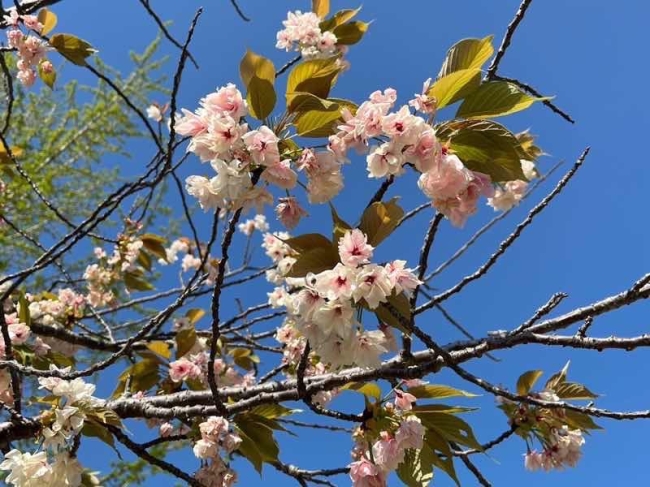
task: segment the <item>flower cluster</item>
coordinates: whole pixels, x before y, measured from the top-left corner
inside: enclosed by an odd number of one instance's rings
[[[394,405],[389,403],[382,410],[382,424],[391,425],[376,434],[358,429],[355,433],[356,445],[352,452],[352,456],[355,461],[350,464],[350,476],[354,487],[385,487],[390,473],[398,468],[405,458],[406,451],[410,449],[418,450],[423,448],[424,442],[425,429],[418,417],[410,412],[412,402],[416,399],[411,395],[396,388]]]
[[[192,347],[180,357],[173,361],[169,365],[169,377],[175,383],[179,383],[183,381],[192,381],[203,386],[208,386],[207,375],[209,356],[209,345],[206,338],[197,338]],[[252,372],[244,375],[240,374],[237,369],[229,364],[223,359],[217,358],[214,363],[214,370],[217,383],[222,386],[232,386],[237,385],[248,386],[253,385],[255,381],[255,377]],[[175,331],[178,333],[182,331],[190,329],[194,326],[186,319],[180,319],[175,324]]]
[[[332,269],[309,275],[305,278],[284,278],[289,289],[278,287],[269,296],[269,302],[274,307],[285,306],[290,316],[285,324],[290,324],[304,337],[309,340],[311,347],[321,360],[336,367],[352,364],[363,367],[374,367],[380,363],[380,356],[388,351],[386,336],[382,330],[364,331],[356,317],[358,307],[365,307],[374,311],[381,303],[386,303],[391,296],[403,293],[408,296],[421,283],[411,270],[405,267],[405,261],[395,261],[383,266],[370,262],[374,248],[368,243],[366,235],[358,229],[346,231],[337,244],[340,263]],[[278,272],[271,278],[276,280],[290,269],[295,259],[287,252],[286,245],[278,237],[268,234],[264,244],[268,254],[276,261]],[[292,337],[292,333],[286,333],[287,337]]]
[[[496,188],[492,197],[488,199],[488,205],[492,207],[496,211],[506,211],[519,204],[519,203],[525,195],[528,188],[528,181],[518,180],[510,181]],[[526,160],[521,160],[522,171],[526,179],[530,181],[536,178],[536,172],[534,162]]]
[[[271,129],[262,125],[256,130],[250,130],[247,124],[240,120],[247,114],[247,105],[240,92],[232,83],[204,97],[195,113],[183,109],[183,116],[175,123],[175,129],[179,134],[192,137],[187,150],[194,153],[204,162],[210,161],[217,175],[209,179],[203,176],[191,176],[186,179],[187,191],[198,199],[203,210],[222,208],[241,208],[248,209],[255,206],[261,211],[262,205],[273,203],[273,198],[264,187],[252,188],[251,171],[257,168],[263,168],[261,175],[262,179],[283,189],[292,189],[296,184],[298,175],[290,168],[290,159],[281,159],[278,143],[279,139]]]
[[[287,20],[283,21],[284,29],[277,33],[277,42],[276,47],[287,51],[294,50],[300,52],[301,56],[305,59],[327,58],[337,54],[337,38],[332,32],[328,31],[323,32],[320,27],[321,20],[315,13],[311,12],[302,13],[300,10],[293,12],[288,12]]]
[[[54,396],[59,398],[58,406],[51,411],[42,414],[40,420],[44,426],[42,432],[44,438],[43,445],[53,453],[53,463],[48,460],[48,451],[43,451],[33,454],[28,452],[24,453],[14,449],[7,453],[4,460],[0,465],[0,470],[10,471],[6,481],[15,487],[35,487],[45,485],[68,487],[78,487],[82,485],[82,474],[84,470],[74,455],[69,452],[72,451],[74,438],[80,434],[87,416],[85,410],[99,405],[99,400],[92,396],[97,386],[85,383],[82,379],[66,380],[54,377],[39,378],[40,389],[46,389]],[[68,373],[70,368],[61,369],[61,373]]]
[[[263,233],[269,231],[269,226],[266,220],[265,215],[261,214],[257,214],[253,219],[249,219],[242,223],[238,224],[238,230],[242,233],[247,236],[251,236],[255,230]]]
[[[549,441],[541,452],[531,451],[525,455],[525,469],[532,471],[536,471],[542,469],[546,471],[557,470],[561,470],[567,467],[575,467],[581,457],[582,453],[581,449],[585,442],[582,431],[577,429],[570,429],[565,425],[558,429],[554,429],[551,434]]]
[[[7,31],[8,45],[11,48],[16,49],[19,58],[17,62],[18,71],[17,78],[25,87],[31,87],[34,83],[37,75],[36,70],[40,64],[40,69],[45,72],[53,72],[53,64],[45,58],[49,48],[46,42],[33,35],[25,35],[19,27],[21,24],[25,27],[37,33],[42,32],[43,26],[35,15],[19,15],[15,8],[11,8],[3,18],[9,27]]]
[[[315,152],[310,149],[304,149],[301,155],[297,162],[297,167],[300,171],[304,171],[308,179],[307,192],[309,203],[314,204],[326,203],[336,196],[343,189],[343,178],[341,170],[341,162],[337,161],[335,154],[330,151],[323,151]],[[297,205],[297,201],[294,200],[292,213],[302,216],[302,212]]]
[[[9,471],[6,482],[15,487],[40,487],[44,485],[67,487],[78,487],[82,485],[82,474],[84,470],[76,457],[72,456],[67,452],[62,452],[56,455],[53,463],[49,463],[47,453],[43,451],[34,454],[21,452],[14,449],[5,454],[4,460],[0,465],[0,470]]]
[[[237,478],[236,472],[229,468],[219,454],[222,452],[229,455],[238,448],[242,441],[238,435],[230,431],[229,421],[222,417],[211,416],[204,422],[200,423],[199,427],[201,439],[196,442],[193,448],[194,453],[197,458],[210,461],[194,475],[203,485],[211,487],[230,487],[236,482]]]

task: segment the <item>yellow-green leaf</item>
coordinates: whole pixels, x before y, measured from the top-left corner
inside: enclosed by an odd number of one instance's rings
[[[437,80],[428,90],[427,95],[436,99],[436,104],[437,108],[442,108],[466,97],[479,87],[481,78],[481,70],[476,67],[471,69],[465,69],[456,71]]]
[[[154,341],[147,344],[147,348],[153,352],[167,359],[171,359],[171,351],[167,343],[163,341]]]
[[[339,216],[334,206],[330,203],[331,212],[332,216],[333,224],[333,240],[335,245],[338,245],[340,239],[344,236],[347,231],[353,228]]]
[[[561,371],[553,375],[547,382],[544,389],[554,390],[560,384],[564,383],[566,380],[569,366],[571,365],[569,360],[565,365],[561,370]]]
[[[337,122],[341,117],[339,111],[327,111],[311,110],[300,114],[294,122],[298,135],[305,137],[327,137],[336,133]]]
[[[279,448],[277,443],[273,436],[273,430],[267,425],[262,422],[255,421],[254,417],[250,418],[245,415],[237,415],[234,420],[241,437],[242,441],[238,451],[251,462],[257,471],[261,474],[263,462],[273,462],[278,460]]]
[[[581,384],[572,382],[563,382],[555,387],[554,391],[557,396],[562,399],[583,400],[589,400],[597,398],[599,396],[592,392],[585,386]]]
[[[114,439],[111,433],[104,427],[99,424],[89,421],[85,421],[83,426],[81,432],[84,436],[93,437],[97,438],[107,444],[115,450]]]
[[[543,371],[539,370],[532,370],[526,372],[520,376],[517,382],[517,394],[521,396],[526,396],[531,390],[534,386],[538,379],[543,375]]]
[[[284,240],[284,242],[297,252],[300,253],[312,250],[319,247],[325,248],[329,248],[332,246],[332,242],[326,237],[320,234],[314,233],[306,234],[294,237]]]
[[[51,37],[50,42],[51,46],[55,48],[59,53],[75,65],[84,66],[86,65],[86,58],[97,52],[89,43],[71,34],[57,34]]]
[[[54,68],[48,60],[42,60],[38,65],[38,73],[41,80],[52,90],[56,81],[57,74]],[[45,63],[49,66],[48,70],[44,69]]]
[[[145,234],[140,237],[142,241],[144,247],[157,257],[166,261],[167,259],[167,254],[164,245],[166,241],[163,237],[153,234]]]
[[[469,169],[488,174],[494,182],[517,180],[525,180],[521,165],[520,155],[517,149],[519,142],[515,136],[503,126],[495,122],[484,120],[466,120],[445,122],[436,126],[436,134],[442,142],[446,142],[452,152],[456,154]]]
[[[297,92],[305,92],[310,93],[322,99],[328,98],[329,93],[341,68],[336,64],[337,58],[327,58],[307,61],[299,64],[293,68],[288,77],[286,93],[290,96]]]
[[[300,254],[286,277],[305,277],[309,272],[317,273],[334,268],[339,261],[339,256],[337,248],[333,244],[328,247],[318,247]]]
[[[189,309],[186,313],[185,315],[188,319],[191,325],[193,325],[197,323],[206,313],[203,309]]]
[[[133,291],[145,291],[154,289],[154,286],[149,282],[143,279],[135,273],[131,272],[125,272],[123,276],[125,284],[128,290]]]
[[[360,230],[367,235],[369,244],[375,247],[388,237],[394,231],[404,214],[403,210],[397,203],[397,198],[393,198],[388,203],[376,202],[369,206],[363,213],[359,227]]]
[[[378,319],[382,322],[403,332],[408,332],[404,323],[410,323],[411,313],[410,303],[405,294],[396,295],[390,296],[387,303],[380,303],[379,305],[374,311]]]
[[[44,36],[53,30],[57,23],[57,16],[52,12],[46,8],[44,8],[39,11],[38,16],[38,20],[43,26],[40,34]]]
[[[240,76],[246,89],[254,76],[268,81],[273,84],[275,79],[275,69],[273,64],[270,60],[251,51],[248,49],[240,63]]]
[[[425,414],[417,413],[423,424],[428,430],[434,430],[440,434],[445,440],[450,441],[476,449],[482,450],[482,446],[478,441],[475,436],[470,425],[462,419],[452,414],[433,412]]]
[[[279,404],[265,404],[257,406],[250,411],[250,413],[268,419],[275,419],[288,416],[296,413],[301,411],[300,410],[292,409],[287,408]]]
[[[410,449],[406,450],[404,459],[397,469],[396,472],[400,480],[408,487],[428,487],[433,478],[433,458],[434,454],[429,448],[424,448],[420,450]]]
[[[494,51],[492,44],[493,36],[488,36],[482,39],[463,39],[452,46],[449,50],[444,61],[440,72],[438,76],[440,78],[448,75],[456,71],[475,68],[480,69],[483,65],[492,55]]]
[[[456,116],[469,119],[483,119],[503,116],[518,112],[526,109],[536,102],[550,99],[553,97],[533,97],[525,93],[515,85],[511,83],[503,81],[492,81],[484,83],[466,98],[458,109]]]
[[[337,37],[337,44],[346,45],[352,45],[357,43],[361,40],[368,29],[369,23],[358,21],[352,21],[335,27],[332,32]]]
[[[273,83],[272,82],[254,75],[250,80],[248,86],[247,101],[250,113],[254,117],[259,120],[263,120],[270,115],[274,108],[277,99]]]
[[[445,385],[439,385],[427,384],[408,388],[408,392],[413,395],[418,399],[423,398],[440,399],[452,397],[476,397],[477,395]]]
[[[347,22],[354,18],[360,11],[362,7],[355,9],[346,9],[339,11],[332,16],[332,18],[326,20],[320,23],[320,27],[322,31],[330,31],[334,28]]]
[[[300,92],[295,93],[287,93],[287,107],[289,112],[303,112],[311,110],[328,111],[339,111],[339,105],[331,100],[324,100],[310,93]]]
[[[425,445],[432,449],[433,455],[432,462],[435,466],[443,471],[453,479],[456,485],[460,487],[460,483],[457,477],[453,461],[453,457],[449,443],[434,430],[427,430],[424,439]],[[436,451],[440,451],[442,453],[442,457],[437,454]]]
[[[6,147],[0,141],[0,164],[13,164],[13,162],[7,151]],[[23,154],[23,150],[20,147],[10,146],[11,152],[14,158],[18,158]]]
[[[195,329],[193,327],[185,329],[178,331],[175,338],[177,347],[176,358],[179,359],[190,351],[194,346],[196,342],[197,338]]]
[[[373,382],[367,383],[350,382],[346,384],[339,389],[344,390],[348,390],[357,392],[362,394],[365,396],[374,398],[377,400],[381,400],[381,389],[378,384]]]
[[[325,18],[328,14],[330,9],[330,0],[312,0],[312,10],[317,16],[321,18]]]

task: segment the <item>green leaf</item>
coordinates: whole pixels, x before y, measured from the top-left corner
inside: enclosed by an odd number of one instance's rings
[[[166,261],[167,261],[167,255],[166,250],[164,245],[166,241],[163,237],[157,235],[151,234],[145,234],[140,237],[142,241],[144,247],[157,257]]]
[[[259,363],[259,359],[250,349],[242,348],[233,348],[228,352],[233,358],[235,364],[244,369],[249,371],[254,368],[255,364]]]
[[[279,448],[277,443],[273,436],[273,430],[263,423],[256,421],[246,415],[237,415],[234,420],[241,437],[242,441],[238,451],[251,462],[257,471],[261,474],[263,462],[273,462],[278,460]]]
[[[353,229],[350,225],[342,219],[339,216],[334,206],[330,202],[330,206],[333,223],[333,241],[335,245],[338,245],[339,240],[344,236],[347,231]]]
[[[152,260],[150,254],[145,251],[141,249],[138,254],[136,261],[141,267],[147,271],[151,271],[152,265]]]
[[[369,244],[375,247],[384,240],[394,231],[404,214],[404,210],[397,204],[397,198],[393,198],[388,203],[376,202],[369,206],[363,213],[359,227],[360,230],[367,235]]]
[[[297,92],[295,93],[287,93],[288,109],[289,112],[303,112],[312,110],[323,111],[339,111],[339,105],[331,100],[322,99],[310,93],[302,92]]]
[[[259,120],[263,120],[271,114],[276,103],[277,99],[273,83],[272,82],[254,75],[251,79],[248,85],[247,101],[250,113],[253,117]]]
[[[396,472],[401,481],[408,487],[427,487],[433,478],[433,452],[426,448],[419,450],[410,449],[406,450],[404,461],[398,467]]]
[[[163,341],[153,341],[146,345],[148,349],[157,354],[167,359],[171,359],[171,351],[167,343]]]
[[[333,17],[320,23],[321,31],[330,31],[336,27],[345,23],[349,21],[355,17],[360,11],[361,7],[353,10],[351,9],[346,9],[339,11],[333,15]]]
[[[294,250],[299,253],[307,252],[316,248],[329,248],[332,246],[332,242],[326,237],[321,234],[312,233],[310,234],[306,234],[290,238],[283,241],[284,243],[288,245]]]
[[[149,282],[145,280],[139,275],[135,273],[131,272],[125,272],[123,276],[125,284],[128,290],[133,291],[146,291],[154,289],[154,286]]]
[[[288,97],[293,96],[294,93],[301,92],[310,93],[322,99],[327,99],[330,91],[335,82],[340,69],[336,62],[336,58],[329,58],[307,61],[302,63],[293,68],[288,77],[286,93]]]
[[[521,396],[526,396],[531,390],[534,386],[538,379],[543,375],[543,371],[539,370],[532,370],[526,372],[519,377],[517,383],[517,394]]]
[[[96,423],[89,421],[85,421],[81,433],[85,436],[94,437],[99,439],[108,445],[112,448],[117,451],[115,448],[114,439],[112,435],[108,430],[108,429]]]
[[[544,389],[552,390],[554,391],[557,386],[562,383],[566,382],[567,372],[568,374],[568,369],[570,365],[570,361],[567,362],[561,371],[553,375],[547,382]]]
[[[197,323],[206,313],[203,309],[189,309],[186,313],[185,315],[188,319],[191,325],[193,325]]]
[[[437,412],[428,412],[426,413],[418,412],[417,415],[421,420],[423,424],[427,429],[436,431],[447,441],[458,443],[462,445],[481,450],[483,448],[476,438],[470,425],[462,419],[452,414]]]
[[[379,305],[374,311],[378,319],[382,322],[403,332],[407,332],[404,322],[410,322],[411,315],[411,311],[409,299],[403,294],[390,296],[388,299],[388,305],[381,303]]]
[[[130,379],[129,392],[133,393],[142,391],[145,392],[157,385],[160,379],[160,365],[158,361],[154,359],[145,359],[132,365],[126,369],[120,374],[117,386],[111,397],[118,397],[124,393],[127,384]]]
[[[443,471],[452,478],[459,487],[460,487],[460,483],[457,477],[453,461],[453,457],[450,445],[442,436],[435,431],[431,430],[427,430],[424,439],[425,445],[429,446],[432,450],[433,454],[432,463],[438,468]],[[435,452],[440,451],[444,457],[444,460]]]
[[[40,34],[44,36],[51,32],[57,24],[57,16],[52,12],[46,8],[42,8],[39,12],[37,17],[39,22],[43,25],[43,27]]]
[[[300,410],[287,408],[279,404],[264,404],[253,408],[249,413],[269,419],[275,419],[288,416],[296,413],[301,411]]]
[[[177,332],[175,339],[177,347],[176,358],[179,359],[190,351],[194,346],[196,342],[197,338],[195,329],[192,326],[191,328],[183,329]]]
[[[373,382],[369,383],[350,382],[346,384],[339,389],[344,390],[348,390],[357,392],[362,394],[367,397],[372,397],[379,401],[381,398],[381,389],[378,384]]]
[[[427,398],[434,399],[440,399],[454,397],[477,397],[477,395],[445,385],[432,385],[427,384],[408,388],[408,392],[419,399]]]
[[[358,21],[352,21],[335,27],[332,32],[337,38],[337,45],[352,45],[357,43],[361,40],[368,29],[369,23]]]
[[[248,86],[254,76],[268,81],[273,85],[275,78],[275,69],[273,63],[268,59],[255,53],[248,49],[240,63],[240,75],[244,85],[248,90]]]
[[[427,96],[436,98],[437,108],[442,108],[466,97],[473,92],[479,87],[481,79],[481,69],[473,68],[475,69],[465,69],[456,71],[437,80],[427,91]]]
[[[470,69],[480,69],[483,65],[492,55],[494,51],[492,44],[493,36],[488,36],[482,39],[463,39],[452,46],[449,50],[444,61],[438,77],[441,78],[459,70]]]
[[[57,74],[54,68],[48,60],[44,59],[38,64],[38,73],[41,80],[52,90],[56,81]],[[46,71],[43,67],[45,63],[49,63],[52,68]]]
[[[21,291],[19,298],[19,313],[18,315],[19,321],[25,324],[29,327],[31,326],[31,317],[29,307],[29,303],[24,293]]]
[[[329,12],[330,8],[330,0],[312,0],[312,10],[318,17],[322,18],[326,17]]]
[[[327,137],[335,133],[337,124],[336,122],[340,120],[341,116],[339,111],[329,111],[311,110],[306,112],[301,113],[294,122],[298,135],[305,137]]]
[[[580,429],[584,431],[601,429],[603,428],[595,423],[591,417],[587,414],[571,410],[564,410],[565,416],[562,420],[571,428],[576,429]]]
[[[309,272],[317,273],[334,268],[339,261],[338,249],[330,243],[330,247],[319,247],[302,253],[298,256],[296,261],[293,265],[287,277],[305,277]]]
[[[570,382],[564,382],[555,387],[554,391],[557,396],[562,399],[585,400],[595,399],[599,396],[592,392],[583,385],[578,383]]]
[[[70,34],[56,34],[50,38],[50,45],[56,49],[59,53],[75,65],[84,66],[86,65],[86,58],[97,52],[89,43]]]
[[[472,412],[478,410],[478,408],[467,407],[457,406],[452,406],[440,404],[428,404],[424,405],[419,405],[413,406],[413,412],[418,416],[421,414],[425,415],[429,413],[443,413],[456,414],[468,412]]]
[[[466,98],[458,109],[456,116],[469,119],[484,119],[507,115],[524,110],[536,102],[550,99],[553,97],[533,97],[523,92],[515,85],[511,83],[503,81],[493,81],[484,83]]]
[[[492,121],[471,120],[467,121],[453,121],[440,124],[436,127],[436,133],[440,140],[448,142],[450,148],[470,170],[481,172],[490,176],[493,182],[497,182],[517,180],[525,180],[521,165],[520,155],[517,149],[519,143],[516,137],[502,125]]]

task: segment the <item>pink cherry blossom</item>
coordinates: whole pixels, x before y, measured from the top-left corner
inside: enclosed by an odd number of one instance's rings
[[[298,225],[299,222],[303,217],[309,214],[303,209],[298,201],[295,197],[287,197],[285,198],[279,198],[278,201],[279,202],[275,210],[278,219],[286,228],[291,229]]]
[[[373,253],[374,247],[368,244],[366,235],[358,229],[352,229],[354,230],[347,231],[339,241],[338,248],[341,261],[344,265],[355,268],[361,264],[368,263]]]
[[[291,168],[291,162],[288,158],[284,160],[275,162],[267,167],[262,174],[263,179],[283,189],[292,189],[297,184],[297,175]]]
[[[350,477],[353,483],[353,487],[386,487],[386,482],[385,475],[379,470],[377,466],[365,458],[359,460],[350,464]]]
[[[406,269],[406,261],[402,260],[396,260],[386,264],[385,269],[392,286],[395,290],[397,294],[403,293],[409,297],[412,296],[413,291],[422,283],[416,276],[411,269]]]
[[[372,447],[373,458],[381,471],[388,472],[395,470],[404,459],[405,451],[400,445],[398,441],[386,431],[382,431],[380,434],[380,439],[375,442]]]
[[[402,420],[396,432],[395,437],[402,449],[421,449],[423,446],[423,441],[426,430],[417,416],[409,416]]]
[[[237,120],[246,115],[248,111],[246,102],[243,98],[241,93],[234,84],[230,83],[223,87],[219,88],[216,92],[209,94],[200,101],[201,105],[211,113],[221,115],[227,115]]]
[[[243,135],[242,138],[254,162],[260,165],[269,166],[279,162],[280,158],[278,144],[279,139],[272,130],[265,126],[261,126],[258,130],[251,131]]]
[[[392,294],[393,286],[384,267],[374,264],[368,264],[359,269],[355,277],[356,284],[353,295],[355,302],[359,302],[363,298],[370,309],[376,309],[381,302],[386,302],[388,297]]]
[[[407,392],[405,392],[399,389],[394,390],[395,396],[395,406],[399,409],[405,411],[410,411],[414,402],[418,399],[413,395]]]
[[[193,362],[185,358],[181,358],[181,359],[171,362],[169,366],[170,368],[169,375],[173,382],[180,382],[187,379],[193,379],[198,378],[201,374],[200,368]]]
[[[185,109],[182,109],[182,116],[176,119],[174,126],[176,132],[180,135],[194,137],[207,131],[207,121],[203,118]]]

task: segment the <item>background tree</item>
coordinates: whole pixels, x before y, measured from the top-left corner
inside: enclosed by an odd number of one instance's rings
[[[277,71],[270,60],[249,50],[240,63],[242,97],[235,85],[222,87],[201,100],[203,111],[178,113],[181,82],[200,10],[182,42],[163,34],[179,51],[167,111],[158,104],[146,107],[95,67],[92,47],[75,36],[50,33],[53,14],[41,9],[49,1],[24,4],[21,18],[7,13],[9,38],[23,63],[5,73],[10,100],[17,97],[10,80],[30,84],[37,71],[47,84],[54,70],[29,43],[40,45],[37,34],[65,58],[102,80],[142,124],[158,152],[103,199],[89,220],[81,213],[69,234],[36,238],[19,226],[11,229],[43,253],[32,266],[10,268],[3,282],[4,402],[8,417],[1,429],[7,452],[3,466],[17,486],[46,481],[62,485],[93,482],[75,460],[96,438],[139,456],[138,463],[118,465],[103,481],[118,485],[145,480],[145,463],[194,485],[230,483],[245,457],[258,471],[266,464],[300,483],[328,483],[336,475],[349,473],[356,485],[382,485],[393,471],[410,486],[456,479],[463,465],[479,484],[489,484],[473,460],[518,435],[527,440],[526,467],[556,469],[577,464],[586,433],[598,427],[592,418],[633,419],[647,417],[647,412],[620,412],[593,406],[596,394],[567,376],[568,367],[540,381],[541,371],[521,369],[506,387],[484,373],[498,351],[531,344],[589,350],[632,349],[646,345],[646,336],[591,338],[593,319],[647,297],[646,277],[633,282],[620,293],[565,312],[555,312],[567,296],[558,292],[516,326],[494,331],[472,326],[468,332],[449,314],[447,300],[469,293],[474,282],[482,280],[566,185],[586,159],[588,149],[487,260],[438,290],[430,284],[505,214],[480,227],[457,252],[434,269],[428,262],[445,218],[462,227],[482,193],[495,209],[508,211],[546,179],[556,166],[534,166],[542,151],[527,132],[516,133],[491,119],[543,103],[567,120],[571,118],[525,83],[497,75],[499,64],[531,2],[521,4],[500,45],[488,37],[461,41],[449,51],[439,75],[409,104],[388,90],[349,102],[341,89],[348,69],[342,46],[357,44],[369,28],[358,11],[329,12],[329,2],[313,2],[314,14],[290,14],[277,44],[301,54]],[[352,435],[357,443],[351,465],[312,469],[293,467],[285,429],[300,432],[306,427],[324,434]],[[298,237],[264,235],[264,247],[274,264],[254,251],[269,224],[260,216],[244,222],[241,206],[273,200],[274,194],[281,223],[291,228],[302,218],[300,203],[311,213],[293,233]],[[179,193],[179,214],[185,221],[183,238],[168,242],[148,216],[156,213],[167,183]],[[477,399],[464,389],[498,398],[504,425],[490,442],[474,432],[490,411],[466,415]],[[11,122],[2,136],[8,165],[25,180],[15,137]],[[98,244],[86,271],[67,270],[60,258]],[[353,181],[365,181],[363,160],[341,166],[350,145],[367,153],[367,171],[380,182],[365,183],[367,198]],[[434,311],[470,337],[448,342],[428,320]],[[419,250],[387,246],[389,241],[420,231],[424,239]],[[342,172],[357,192],[354,206],[338,204]],[[114,390],[111,398],[82,380],[99,372]],[[192,215],[196,200],[185,197],[180,167],[191,174],[186,189],[209,213]],[[173,453],[190,447],[203,462],[186,463]],[[32,277],[64,281],[46,293]],[[139,426],[145,418],[160,430],[157,440]],[[273,288],[255,283],[262,275],[281,287],[265,297]],[[156,25],[163,24],[147,2],[140,2]],[[190,157],[176,150],[187,142],[177,136],[188,136]],[[198,160],[210,160],[215,171],[198,169]],[[53,214],[51,199],[36,197]],[[121,231],[104,224],[119,221]],[[480,374],[472,364],[482,357]],[[160,130],[170,120],[170,134]],[[195,174],[207,171],[212,181]],[[19,453],[40,451],[34,458]]]

